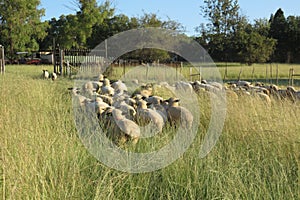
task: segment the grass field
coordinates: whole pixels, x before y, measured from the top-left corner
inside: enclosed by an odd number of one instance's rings
[[[289,83],[289,75],[290,69],[294,69],[294,74],[300,74],[300,64],[278,64],[274,63],[270,64],[254,64],[250,66],[246,65],[242,65],[238,63],[215,63],[223,80],[226,82],[238,80],[239,75],[241,80],[247,80],[253,82],[263,82],[269,84],[276,84],[284,86]],[[177,73],[185,76],[189,80],[199,80],[199,70],[205,70],[205,68],[200,69],[198,66],[193,67],[190,69],[191,65],[182,65],[185,67],[181,68],[179,64],[176,69],[175,67],[173,68],[177,70]],[[121,68],[115,68],[112,74],[115,76],[120,76],[124,74],[129,72],[133,67],[126,66],[125,69]],[[294,86],[300,86],[300,76],[294,76]],[[162,75],[169,73],[167,71],[162,73]]]
[[[264,102],[256,98],[242,97],[238,101],[228,98],[227,105],[227,115],[222,134],[216,146],[207,157],[200,159],[199,154],[200,146],[209,124],[210,116],[209,102],[206,96],[199,96],[201,117],[197,135],[192,145],[184,155],[168,167],[154,172],[135,174],[120,172],[107,167],[93,157],[85,148],[78,137],[74,121],[71,97],[66,88],[73,86],[73,80],[61,77],[55,82],[41,79],[42,69],[47,68],[51,71],[52,66],[7,66],[5,75],[0,75],[0,138],[1,154],[0,183],[1,189],[0,194],[2,199],[300,199],[300,102],[280,101],[273,100],[271,106],[267,106]],[[147,145],[147,141],[142,141],[136,145],[140,149]],[[240,67],[232,67],[238,76]],[[282,78],[286,77],[285,71],[289,66],[282,70]],[[164,142],[164,134],[156,141]],[[256,76],[263,75],[263,69]]]

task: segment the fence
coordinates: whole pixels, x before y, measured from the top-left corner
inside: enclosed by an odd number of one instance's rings
[[[86,71],[91,70],[95,67],[103,66],[104,62],[104,57],[94,55],[90,55],[91,51],[90,49],[64,49],[66,50],[59,49],[55,49],[54,54],[54,72],[63,75],[71,75],[75,73],[80,69]]]
[[[0,73],[3,74],[5,73],[5,57],[4,50],[4,46],[0,45]]]
[[[294,68],[290,68],[289,73],[289,85],[294,86],[294,77],[300,77],[300,74],[296,74]]]

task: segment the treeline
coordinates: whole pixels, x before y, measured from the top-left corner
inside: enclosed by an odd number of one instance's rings
[[[142,16],[138,17],[129,17],[123,14],[115,14],[115,9],[108,0],[98,5],[97,0],[75,0],[74,14],[62,15],[57,19],[53,18],[42,23],[41,18],[45,14],[45,9],[39,8],[40,0],[12,0],[10,1],[3,1],[0,8],[0,43],[6,47],[7,57],[13,59],[18,51],[26,51],[30,52],[40,50],[52,49],[54,43],[62,48],[93,48],[106,39],[120,32],[132,29],[146,27],[158,27],[175,30],[180,34],[184,34],[184,26],[176,21],[170,19],[164,20],[160,19],[156,14],[146,13]],[[300,16],[291,16],[285,17],[283,12],[280,8],[268,19],[258,19],[251,23],[247,18],[241,14],[239,5],[237,0],[205,0],[203,7],[200,8],[202,15],[208,22],[207,24],[201,24],[197,29],[199,36],[193,38],[201,44],[209,53],[215,61],[219,61],[238,62],[251,64],[255,62],[300,62]],[[150,62],[157,59],[162,61],[171,59],[174,55],[160,50],[151,50],[147,49],[133,52],[129,56],[136,59],[148,57]]]
[[[217,61],[241,62],[251,64],[255,62],[289,62],[300,62],[300,16],[289,16],[286,18],[282,9],[278,9],[274,15],[272,14],[269,19],[257,19],[251,24],[247,18],[241,14],[239,10],[240,8],[237,0],[204,0],[205,6],[202,7],[202,15],[208,20],[208,24],[203,24],[197,29],[202,35],[196,39],[205,47],[213,58]]]

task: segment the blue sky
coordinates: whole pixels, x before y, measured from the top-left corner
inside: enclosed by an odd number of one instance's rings
[[[203,4],[203,0],[111,0],[112,4],[116,9],[116,13],[118,14],[122,13],[130,17],[134,16],[135,17],[141,16],[145,13],[156,13],[162,20],[167,19],[167,17],[180,23],[186,28],[186,35],[193,35],[197,34],[194,29],[205,21],[200,14],[200,8]],[[299,0],[238,0],[242,14],[246,15],[251,20],[261,18],[269,18],[272,13],[275,13],[278,8],[282,8],[286,17],[290,15],[295,15],[300,16],[300,5]],[[76,12],[69,8],[77,8],[74,4],[75,0],[41,0],[41,7],[46,8],[46,15],[41,19],[47,20],[53,17],[59,18],[58,17],[63,14],[73,14]],[[100,0],[99,3],[104,2]]]

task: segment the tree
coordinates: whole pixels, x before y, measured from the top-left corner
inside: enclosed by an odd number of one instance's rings
[[[257,24],[252,27],[251,23],[247,25],[244,30],[239,30],[236,40],[238,44],[238,54],[240,58],[240,62],[247,63],[249,66],[253,63],[262,63],[267,61],[271,58],[270,57],[274,51],[276,42],[277,41],[273,39],[263,35],[261,31],[265,30],[263,29],[258,21]]]
[[[291,16],[287,17],[288,30],[287,41],[288,58],[288,62],[300,62],[300,57],[299,59],[300,51],[300,17],[298,16]]]
[[[97,24],[101,24],[104,20],[105,19],[109,17],[113,14],[114,10],[113,8],[110,8],[110,1],[106,1],[98,7],[97,2],[96,0],[77,0],[79,1],[79,5],[80,11],[77,12],[77,16],[78,22],[79,27],[77,27],[78,34],[77,39],[80,44],[78,45],[85,45],[87,41],[88,38],[92,35],[93,27]]]
[[[208,43],[209,47],[208,51],[213,58],[217,58],[222,61],[227,60],[229,52],[226,50],[231,41],[231,36],[236,30],[238,25],[241,20],[241,17],[239,13],[239,6],[237,0],[205,0],[204,2],[205,6],[201,7],[201,12],[203,16],[210,22],[206,24],[205,30],[203,30],[203,26],[200,30],[201,32],[205,32],[206,37],[205,40]]]
[[[120,32],[121,32],[132,29],[133,28],[137,28],[137,25],[132,24],[130,19],[125,15],[123,14],[119,14],[121,15],[116,15],[112,17],[104,19],[104,21],[100,24],[95,25],[93,28],[93,32],[90,38],[89,37],[87,43],[89,48],[93,48],[97,45],[102,42],[106,39]]]
[[[96,0],[78,0],[77,4],[77,8],[74,8],[74,10],[79,10],[74,14],[70,14],[66,16],[65,15],[61,15],[58,20],[54,18],[49,21],[49,24],[52,26],[47,30],[48,36],[41,43],[48,47],[52,46],[49,41],[53,42],[53,37],[58,45],[59,44],[62,48],[86,48],[89,38],[92,36],[94,28],[100,25],[102,25],[105,20],[113,15],[114,11],[114,8],[111,8],[109,1],[106,1],[98,7]]]
[[[278,9],[273,17],[272,15],[269,21],[270,21],[270,27],[269,36],[277,40],[276,50],[275,51],[272,60],[278,62],[285,62],[287,61],[288,53],[287,45],[288,35],[288,25],[282,9]]]
[[[183,26],[179,23],[169,18],[165,21],[159,18],[156,14],[152,13],[144,13],[144,15],[136,20],[136,18],[131,18],[131,27],[138,25],[135,28],[155,27],[160,28],[176,31],[179,34],[183,32]],[[135,59],[151,63],[155,61],[157,62],[159,61],[163,61],[165,62],[170,60],[171,58],[171,53],[161,49],[145,48],[141,48],[129,53],[126,55],[122,56],[122,58],[131,59]],[[161,37],[160,35],[155,35],[154,33],[149,40],[149,41],[154,40],[154,41]],[[162,38],[163,41],[167,38]],[[172,41],[169,42],[172,43]]]
[[[47,22],[41,22],[41,18],[44,14],[45,10],[43,9],[38,9],[40,2],[39,0],[0,0],[1,7],[0,8],[0,31],[1,43],[7,47],[9,54],[10,59],[14,59],[16,51],[31,51],[38,50],[39,46],[38,45],[37,40],[45,37],[48,24]]]

